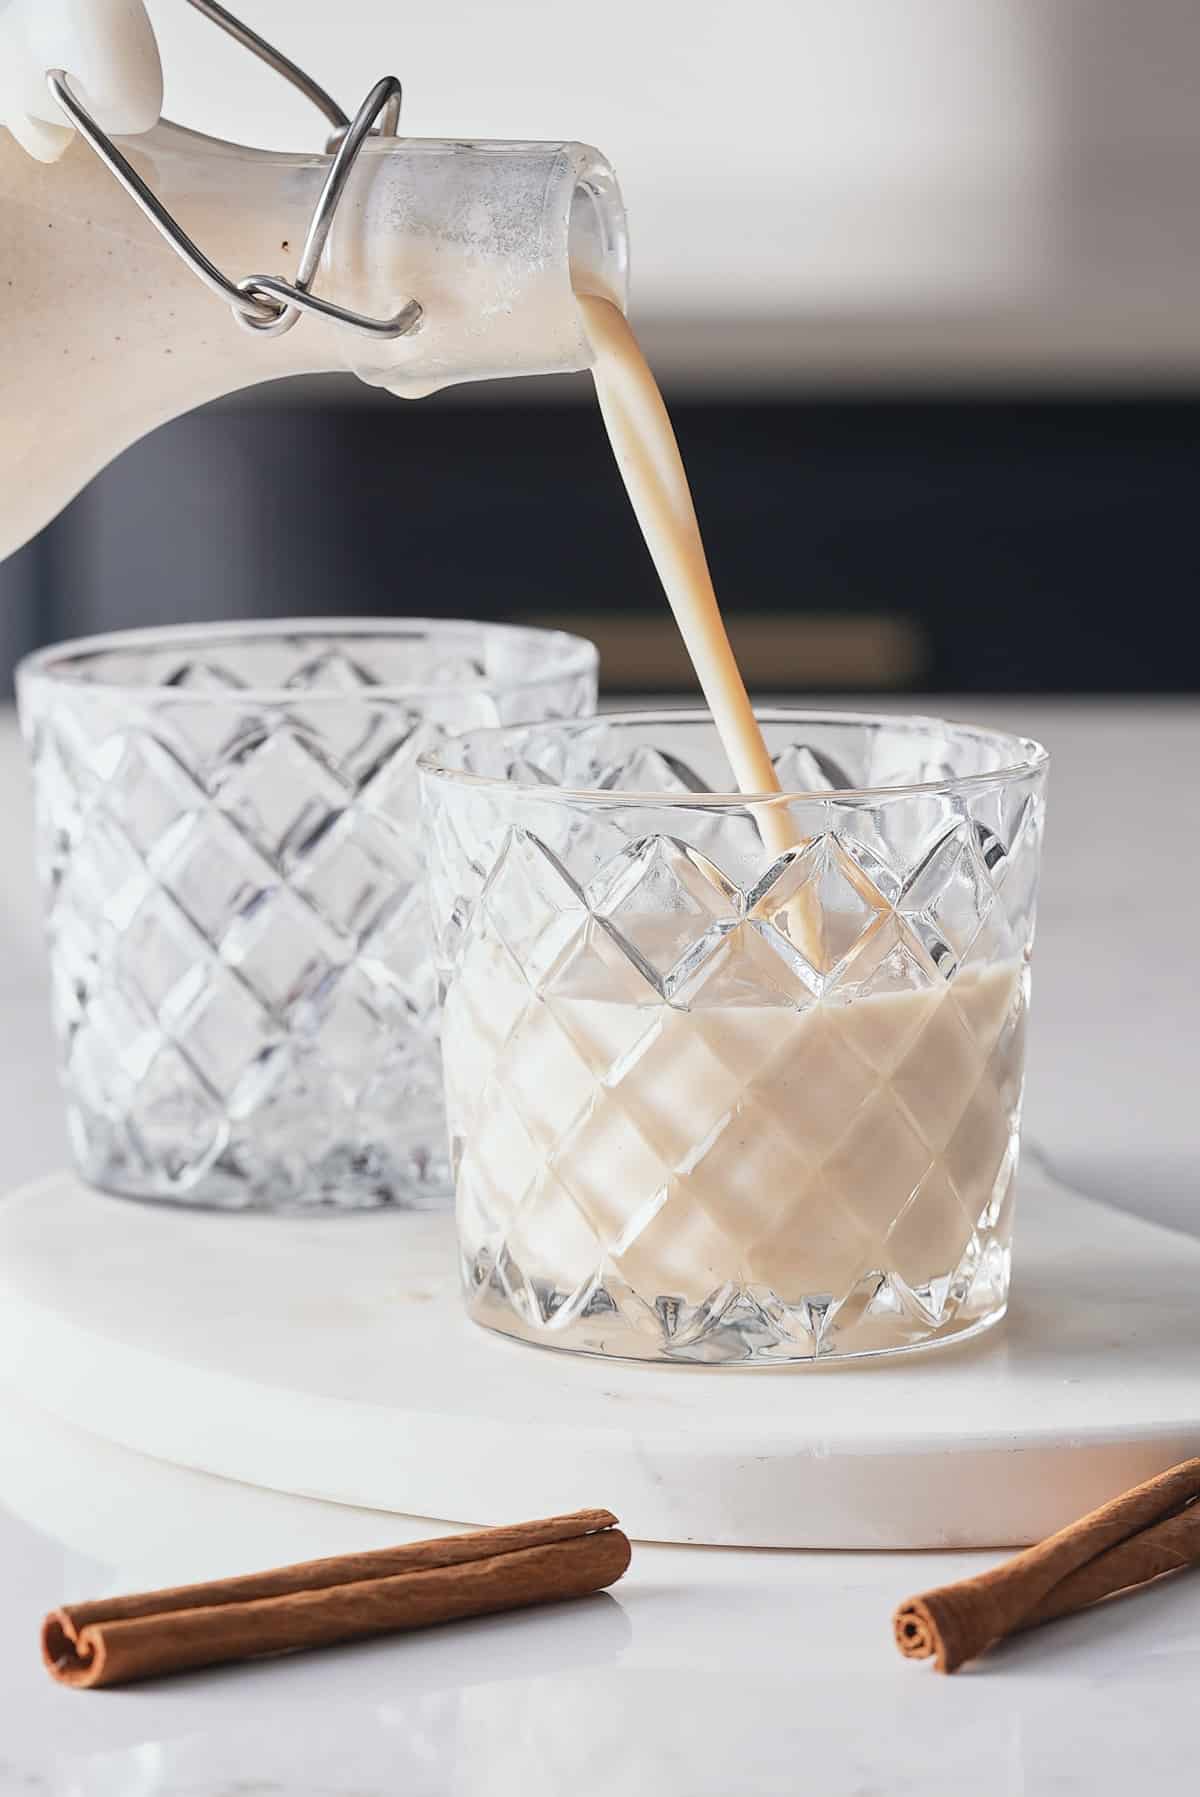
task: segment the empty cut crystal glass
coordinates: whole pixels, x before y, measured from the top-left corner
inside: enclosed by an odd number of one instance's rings
[[[694,714],[633,715],[466,734],[421,758],[463,1286],[475,1320],[529,1341],[600,1354],[675,1361],[778,1362],[907,1350],[971,1333],[999,1320],[1006,1305],[1046,752],[1028,740],[928,719],[772,712],[762,721],[785,796],[758,800],[729,796],[733,782],[710,719]],[[782,815],[787,839],[761,828],[767,808]]]
[[[136,631],[60,645],[29,658],[18,672],[18,699],[35,775],[38,855],[47,903],[53,995],[70,1132],[82,1176],[120,1194],[230,1207],[359,1206],[435,1202],[449,1192],[415,767],[418,754],[458,728],[592,712],[597,659],[590,643],[557,632],[464,622],[337,620]]]

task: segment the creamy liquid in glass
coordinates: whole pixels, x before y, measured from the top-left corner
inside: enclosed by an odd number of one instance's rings
[[[1017,964],[968,969],[932,986],[906,972],[903,953],[888,959],[888,908],[864,874],[862,896],[879,911],[871,991],[806,1003],[668,1004],[593,922],[586,923],[595,988],[535,996],[504,953],[477,938],[447,999],[444,1041],[450,1109],[461,1121],[460,1223],[468,1248],[473,1214],[503,1226],[505,1244],[527,1278],[567,1291],[595,1272],[597,1239],[612,1246],[611,1263],[638,1293],[703,1306],[731,1279],[796,1303],[822,1293],[838,1299],[869,1269],[883,1269],[929,1300],[931,1328],[946,1290],[969,1260],[979,1220],[996,1221],[1011,1183],[1023,1061],[1024,994]],[[621,311],[603,299],[580,296],[598,398],[623,480],[741,792],[760,797],[780,789],[723,625],[684,469],[661,395]],[[733,930],[720,950],[733,973],[741,956],[748,991],[771,991],[773,954],[748,922]],[[800,846],[785,805],[753,807],[765,849],[772,858]],[[822,918],[807,895],[808,909],[793,914],[789,935],[802,946],[822,943]]]
[[[1025,1005],[1015,964],[965,971],[938,987],[892,991],[803,1009],[757,1004],[684,1010],[661,1002],[629,960],[591,925],[595,978],[589,989],[534,999],[506,953],[479,940],[469,951],[447,1001],[443,1039],[451,1113],[467,1123],[460,1174],[460,1221],[467,1233],[477,1206],[497,1226],[525,1276],[570,1291],[596,1270],[596,1239],[613,1244],[617,1272],[643,1296],[669,1294],[697,1306],[732,1278],[778,1295],[785,1303],[822,1293],[839,1300],[868,1269],[893,1272],[914,1292],[934,1288],[955,1272],[985,1211],[1002,1212],[1013,1169],[1024,1052]],[[748,924],[727,940],[726,957],[772,958]]]

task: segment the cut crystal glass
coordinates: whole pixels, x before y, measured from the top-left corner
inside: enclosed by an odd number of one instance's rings
[[[39,860],[46,898],[56,1023],[72,1141],[83,1177],[114,1193],[240,1208],[438,1203],[449,1193],[433,972],[429,960],[416,763],[419,754],[460,728],[589,714],[595,706],[596,656],[590,643],[555,632],[467,623],[410,620],[229,626],[137,632],[63,645],[29,659],[18,674],[21,714],[34,768]]]
[[[807,783],[772,800],[738,797],[710,720],[676,712],[465,734],[422,757],[437,968],[444,1001],[445,1068],[464,1290],[474,1319],[533,1343],[641,1359],[770,1362],[875,1354],[947,1341],[1000,1320],[1007,1298],[1036,880],[1043,826],[1046,755],[1036,743],[929,719],[765,713],[764,730],[781,779]],[[785,812],[794,847],[768,850],[760,827],[764,803]]]

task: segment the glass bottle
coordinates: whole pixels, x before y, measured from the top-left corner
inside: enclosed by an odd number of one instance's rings
[[[600,292],[624,305],[627,263],[625,216],[612,168],[596,151],[578,143],[472,142],[371,137],[352,170],[313,286],[321,297],[374,316],[391,314],[410,297],[421,304],[420,324],[410,335],[384,341],[308,313],[282,337],[248,330],[170,249],[86,143],[77,140],[56,164],[35,163],[0,130],[0,558],[15,550],[57,513],[100,468],[146,431],[208,400],[268,378],[346,368],[400,396],[417,397],[461,381],[586,368],[592,358],[573,297],[576,291]],[[264,152],[209,138],[165,122],[118,147],[171,213],[218,267],[233,277],[293,273],[329,163],[328,155]]]

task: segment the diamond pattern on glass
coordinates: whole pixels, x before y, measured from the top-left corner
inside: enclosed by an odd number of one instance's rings
[[[748,897],[748,915],[770,946],[797,967],[809,965],[821,990],[829,976],[888,914],[886,903],[833,833],[827,834],[786,856]]]
[[[240,825],[243,831],[281,865],[293,864],[302,853],[306,843],[320,835],[341,812],[347,800],[346,786],[297,734],[288,728],[281,728],[242,748],[232,766],[215,782],[221,808]]]
[[[669,838],[653,837],[633,844],[589,884],[589,907],[608,922],[634,959],[656,977],[664,993],[689,977],[738,921],[738,895],[708,858]]]
[[[959,826],[940,839],[906,881],[896,904],[942,973],[948,977],[966,957],[995,902],[995,890],[981,856],[975,830],[968,824]]]
[[[457,635],[419,627],[332,644],[319,633],[207,634],[191,648],[116,643],[81,679],[32,678],[22,689],[22,714],[36,773],[39,863],[47,896],[55,1010],[73,1143],[85,1177],[117,1191],[233,1206],[438,1202],[449,1184],[440,1083],[436,981],[429,957],[416,757],[453,727],[501,721],[505,679],[540,682],[522,691],[523,715],[568,715],[592,709],[594,678],[576,670],[555,676],[544,636],[507,638],[499,675]],[[428,682],[429,695],[412,700],[386,688]]]
[[[543,841],[544,802],[438,785],[433,796],[435,921],[446,1000],[447,1089],[459,1170],[459,1227],[467,1301],[477,1319],[536,1341],[650,1359],[783,1360],[886,1351],[954,1335],[997,1315],[1006,1291],[1028,976],[1025,968],[1041,806],[1000,807],[994,791],[916,795],[906,820],[897,801],[840,803],[831,767],[800,746],[789,765],[826,777],[820,834],[749,870],[742,817],[688,807],[684,781],[666,831],[646,832],[649,808],[629,806],[612,728],[598,719],[588,747],[615,793],[612,807],[561,804]],[[641,777],[674,761],[699,769],[700,757],[635,750]],[[562,778],[580,783],[579,743],[558,746]]]

